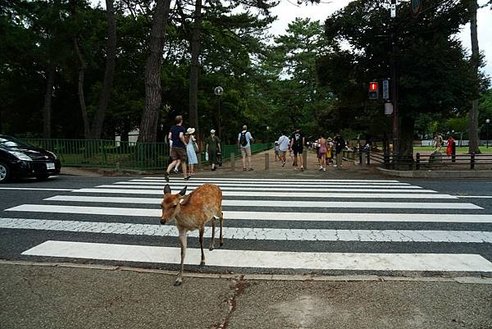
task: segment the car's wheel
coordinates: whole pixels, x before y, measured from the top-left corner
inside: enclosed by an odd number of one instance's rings
[[[3,183],[9,180],[10,176],[10,170],[8,166],[2,162],[0,162],[0,183]]]

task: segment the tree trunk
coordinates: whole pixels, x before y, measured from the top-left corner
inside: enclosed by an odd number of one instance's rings
[[[84,84],[85,78],[85,71],[87,67],[87,63],[86,63],[78,45],[78,40],[74,38],[74,46],[77,56],[79,59],[80,64],[78,76],[78,95],[84,127],[84,137],[89,140],[90,136],[90,124],[87,111],[85,100]]]
[[[470,58],[474,71],[474,75],[478,78],[479,63],[480,59],[478,39],[477,26],[477,15],[478,5],[476,0],[470,2],[470,9],[471,15],[470,20],[471,42],[471,50],[472,48],[471,60]],[[469,119],[469,125],[468,129],[469,137],[469,153],[480,153],[479,145],[478,126],[478,122],[479,108],[478,110],[479,100],[477,99],[472,101],[471,108],[468,115]]]
[[[199,135],[198,122],[198,85],[200,65],[199,58],[201,43],[200,36],[201,32],[202,12],[202,0],[196,0],[191,40],[191,61],[190,76],[189,99],[189,120],[190,126],[194,127],[197,131]]]
[[[169,15],[170,5],[171,0],[158,0],[155,10],[150,39],[150,53],[146,63],[145,74],[145,104],[140,126],[139,141],[144,142],[155,142],[157,133],[159,110],[161,103],[161,66],[163,51],[165,36],[165,32],[166,22]]]
[[[413,141],[415,121],[414,118],[405,116],[400,116],[401,121],[400,128],[399,151],[400,151],[399,156],[398,167],[401,169],[411,169],[413,165]]]
[[[42,111],[43,123],[43,138],[51,138],[51,124],[52,102],[52,98],[56,69],[56,65],[51,61],[50,61],[47,72],[46,91],[45,89],[44,103]]]
[[[102,91],[99,100],[99,104],[92,123],[92,128],[90,134],[92,138],[97,139],[101,138],[104,121],[111,95],[114,77],[116,54],[116,24],[114,10],[114,0],[106,0],[106,7],[108,27],[107,33],[106,56],[106,65]]]

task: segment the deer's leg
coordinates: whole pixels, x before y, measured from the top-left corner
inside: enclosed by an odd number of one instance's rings
[[[205,257],[203,248],[204,236],[204,226],[203,226],[199,228],[199,239],[201,251],[201,259],[200,266],[206,265],[205,264]]]
[[[212,216],[211,221],[212,228],[212,232],[211,241],[209,249],[211,252],[214,249],[215,245],[215,216]]]
[[[181,265],[180,270],[176,279],[174,285],[177,286],[181,285],[183,280],[184,265],[184,261],[186,253],[187,245],[187,231],[183,229],[179,229],[179,239],[181,247]]]
[[[220,242],[220,246],[223,246],[224,243],[223,238],[223,223],[224,221],[223,214],[224,213],[220,212],[220,240],[219,238]]]

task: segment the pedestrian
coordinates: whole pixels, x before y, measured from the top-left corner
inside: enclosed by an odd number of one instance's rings
[[[441,135],[437,131],[434,135],[433,143],[434,143],[435,152],[440,152],[443,144],[443,139]]]
[[[279,155],[280,159],[282,162],[282,167],[284,167],[286,162],[286,154],[289,149],[289,146],[290,142],[289,137],[287,137],[282,131],[282,133],[278,140],[279,150]]]
[[[446,151],[447,155],[452,157],[452,162],[455,162],[456,148],[456,144],[455,140],[451,134],[448,138],[447,142],[447,146]]]
[[[275,162],[279,161],[280,160],[280,156],[279,145],[278,141],[275,141],[274,146],[274,154]]]
[[[185,133],[185,129],[183,126],[183,119],[181,115],[175,116],[175,124],[171,128],[168,135],[168,139],[171,145],[170,153],[172,161],[168,166],[165,172],[165,178],[166,182],[169,182],[169,174],[172,169],[176,167],[174,166],[179,162],[181,163],[184,179],[188,180],[190,178],[187,174],[186,165],[187,161],[186,148]]]
[[[211,165],[211,171],[215,171],[217,167],[217,154],[222,152],[221,151],[221,142],[219,137],[214,134],[216,133],[215,129],[211,129],[210,131],[210,135],[206,140],[205,150],[208,155],[208,160]]]
[[[299,167],[302,172],[304,170],[303,161],[303,148],[305,144],[305,137],[303,133],[300,129],[299,127],[295,129],[295,130],[291,136],[290,141],[290,146],[293,152],[295,164],[296,163]]]
[[[340,134],[337,134],[334,140],[335,148],[336,165],[333,166],[336,167],[340,167],[342,166],[343,154],[343,150],[345,149],[346,143],[345,145],[345,141],[343,138]]]
[[[326,171],[326,155],[328,148],[327,140],[322,136],[321,135],[318,141],[319,145],[318,150],[318,156],[320,168],[318,169],[321,171]]]
[[[327,140],[327,144],[326,161],[326,165],[328,165],[331,163],[333,163],[333,151],[334,145],[333,141],[331,137],[328,137]]]
[[[252,171],[253,169],[251,166],[251,144],[254,140],[253,136],[251,134],[247,129],[247,125],[243,125],[242,130],[239,134],[238,137],[237,141],[238,147],[239,147],[241,152],[242,158],[243,171]],[[247,166],[246,164],[247,161]]]
[[[199,152],[198,145],[196,139],[194,135],[195,131],[195,128],[188,128],[185,135],[185,140],[187,143],[186,150],[188,162],[188,176],[190,176],[191,177],[194,173],[194,168],[198,163],[197,153]]]

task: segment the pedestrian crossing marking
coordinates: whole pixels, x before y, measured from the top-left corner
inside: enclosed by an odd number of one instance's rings
[[[347,193],[339,192],[335,193],[313,192],[300,192],[296,191],[284,192],[273,192],[261,190],[255,191],[233,191],[223,190],[223,196],[228,197],[236,196],[251,197],[256,197],[260,196],[265,197],[274,197],[319,198],[364,198],[381,199],[379,198],[392,199],[457,199],[457,197],[446,194],[414,193],[396,193],[392,192],[388,193],[384,193],[381,191],[371,191],[378,194],[360,193]],[[82,193],[118,194],[130,194],[163,195],[163,191],[160,189],[146,189],[100,188],[82,188],[71,192]]]
[[[474,231],[413,230],[356,230],[334,229],[301,229],[257,228],[231,227],[227,225],[224,229],[224,238],[236,240],[300,241],[313,241],[378,242],[415,242],[438,243],[442,242],[451,243],[492,243],[492,232]],[[163,236],[178,237],[178,232],[174,225],[144,224],[105,222],[96,222],[65,220],[46,220],[18,218],[0,218],[0,228],[15,229],[42,230],[70,232],[129,235]],[[205,235],[211,237],[211,228],[206,226]],[[198,237],[198,231],[189,232],[190,237]]]
[[[282,200],[237,200],[223,199],[222,206],[235,206],[250,207],[254,205],[259,207],[266,208],[278,207],[285,208],[326,208],[347,209],[351,208],[374,209],[450,209],[476,210],[484,208],[471,203],[453,202],[431,202],[427,203],[417,202],[388,202],[340,201],[336,202],[332,201],[318,201],[292,200],[288,201]],[[159,205],[163,198],[116,197],[87,196],[61,195],[52,197],[46,198],[47,201],[64,201],[83,202],[104,203],[143,204]],[[15,207],[6,210],[17,209]]]
[[[236,250],[216,249],[212,252],[206,251],[206,265],[229,268],[259,268],[280,269],[284,268],[308,270],[338,270],[361,271],[429,271],[452,272],[492,272],[492,263],[479,255],[471,254],[456,254],[388,253],[336,253]],[[34,256],[72,258],[145,263],[157,263],[180,264],[180,248],[136,245],[57,241],[49,240],[21,253],[26,256]],[[198,265],[200,261],[200,248],[188,248],[185,263],[189,265]]]
[[[413,213],[408,214],[404,213],[345,213],[301,212],[285,212],[245,211],[235,211],[223,210],[224,216],[227,220],[250,220],[273,221],[318,221],[322,222],[327,221],[338,222],[407,222],[466,223],[492,223],[492,215],[482,214],[435,214]],[[114,216],[147,217],[158,218],[161,214],[161,210],[157,209],[85,206],[44,205],[34,204],[24,204],[4,210],[15,212],[56,213],[98,215]],[[55,197],[46,199],[51,201],[60,199]],[[75,199],[67,201],[75,201]]]
[[[354,242],[371,243],[437,243],[492,244],[492,232],[477,230],[465,230],[343,229],[277,228],[274,221],[291,222],[334,222],[452,223],[492,224],[492,215],[481,213],[482,207],[471,203],[457,202],[458,197],[394,180],[302,180],[206,178],[186,182],[174,176],[169,183],[175,192],[187,185],[189,191],[203,183],[215,183],[222,187],[224,198],[223,203],[225,220],[224,237],[229,240],[274,241]],[[161,214],[159,207],[165,182],[163,177],[147,177],[87,188],[59,190],[67,193],[43,199],[52,204],[24,204],[4,210],[10,212],[38,214],[47,213],[109,216],[117,222],[116,216],[155,218],[155,224],[97,221],[65,219],[60,216],[56,219],[0,218],[0,228],[30,230],[174,238],[179,236],[174,225],[159,225],[158,220]],[[207,261],[207,265],[223,267],[340,270],[492,272],[492,263],[479,254],[344,253],[296,251],[231,250],[221,249],[207,256],[220,259]],[[22,255],[179,264],[179,248],[170,248],[135,245],[121,245],[56,241],[47,241],[24,252]],[[188,249],[190,265],[199,264],[199,249]],[[245,220],[267,222],[259,226],[243,227]],[[423,210],[418,213],[404,213],[404,210]],[[250,247],[263,249],[262,244],[256,243]],[[211,235],[211,227],[206,227],[206,237]],[[198,232],[189,232],[191,237],[198,238]],[[453,214],[454,210],[474,212]],[[236,224],[233,220],[241,220],[242,224]],[[67,206],[58,202],[71,202]],[[254,208],[262,211],[248,211]],[[437,213],[442,210],[450,213]]]

